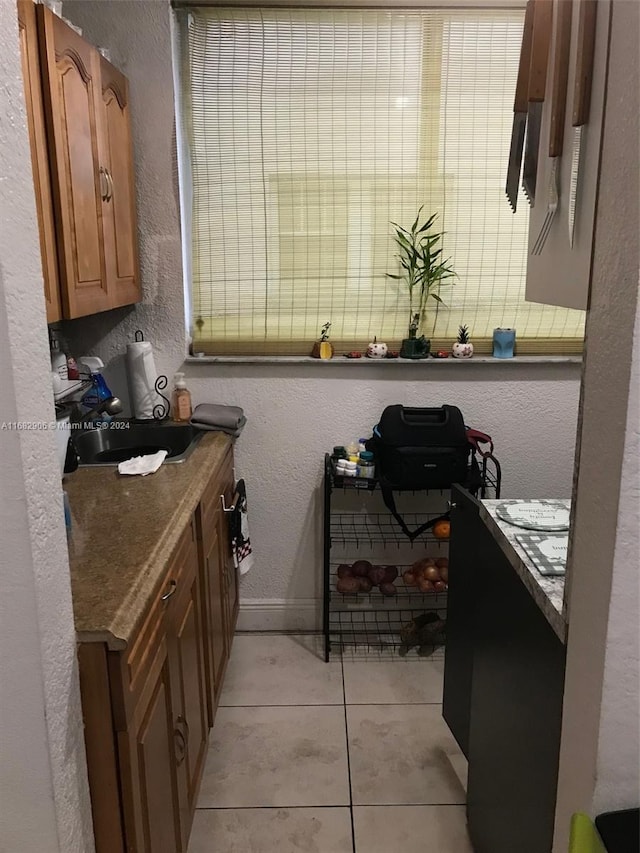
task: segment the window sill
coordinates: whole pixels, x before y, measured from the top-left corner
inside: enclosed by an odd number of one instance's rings
[[[407,366],[412,367],[421,366],[438,367],[448,365],[455,365],[461,368],[476,364],[509,365],[575,364],[582,364],[582,355],[516,356],[509,359],[500,359],[487,355],[479,355],[466,360],[453,358],[441,359],[431,358],[419,360],[401,359],[371,359],[364,357],[357,359],[350,359],[343,356],[337,356],[329,360],[325,360],[303,356],[203,356],[199,357],[189,356],[185,357],[185,363],[190,365],[207,364],[297,364],[357,366],[358,368],[378,366]]]

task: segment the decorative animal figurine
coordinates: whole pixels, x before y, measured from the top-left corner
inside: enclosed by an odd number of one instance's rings
[[[381,342],[377,342],[377,337],[374,337],[374,341],[369,343],[367,350],[367,357],[374,359],[384,359],[387,355],[388,349],[386,343]]]

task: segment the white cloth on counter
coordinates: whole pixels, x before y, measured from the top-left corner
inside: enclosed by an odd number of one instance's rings
[[[118,473],[126,475],[138,475],[145,476],[149,474],[154,473],[160,468],[167,455],[167,450],[160,450],[155,453],[141,456],[137,456],[118,464]]]

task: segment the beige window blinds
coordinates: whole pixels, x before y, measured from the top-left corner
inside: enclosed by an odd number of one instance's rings
[[[396,349],[407,333],[409,310],[407,287],[384,276],[398,271],[390,220],[409,227],[422,205],[424,214],[438,213],[437,229],[444,231],[443,250],[457,273],[456,284],[440,289],[445,306],[433,305],[423,330],[437,345],[450,345],[461,323],[468,325],[477,351],[488,351],[495,326],[516,327],[520,353],[580,351],[585,313],[524,302],[528,208],[523,196],[514,217],[503,193],[523,16],[515,10],[419,10],[239,8],[195,8],[182,15],[182,104],[190,183],[186,196],[191,202],[191,264],[194,349],[211,354],[306,355],[324,323],[331,322],[331,339],[338,353],[363,348],[374,335]]]

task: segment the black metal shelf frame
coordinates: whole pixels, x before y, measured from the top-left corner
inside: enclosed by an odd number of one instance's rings
[[[404,566],[399,566],[400,577],[396,582],[397,592],[395,596],[386,597],[374,589],[369,593],[349,595],[338,593],[335,587],[335,563],[331,559],[331,548],[337,545],[353,547],[357,550],[378,545],[411,551],[416,546],[422,549],[435,547],[440,551],[449,541],[436,538],[430,529],[412,542],[403,533],[390,513],[332,512],[332,494],[334,490],[373,492],[378,484],[376,479],[337,477],[331,456],[326,453],[324,463],[324,519],[323,558],[324,568],[323,623],[325,661],[329,661],[331,651],[380,652],[397,652],[403,648],[400,633],[402,626],[427,611],[437,611],[446,615],[447,592],[422,592],[405,584],[400,575]],[[500,497],[501,467],[493,453],[484,453],[478,459],[482,477],[479,497]],[[417,527],[429,519],[437,517],[438,513],[402,513],[409,527]],[[450,494],[449,490],[433,490],[444,498]]]

